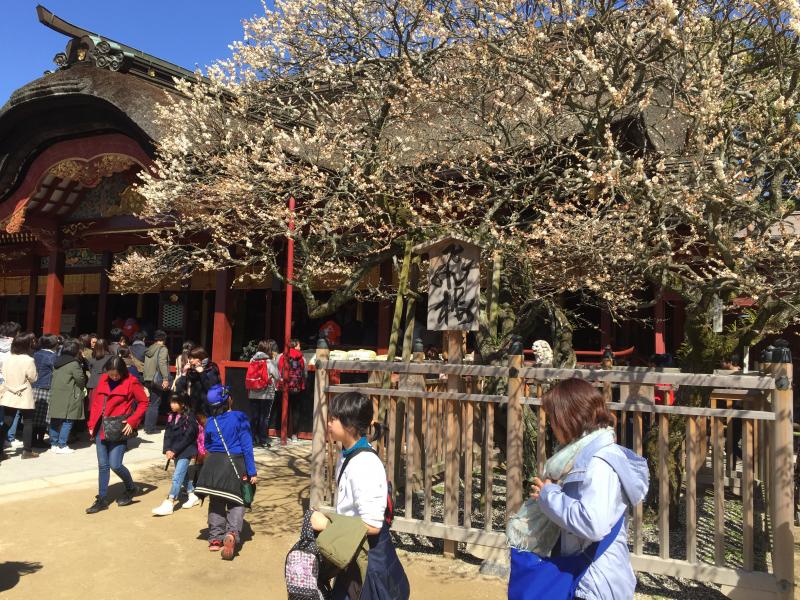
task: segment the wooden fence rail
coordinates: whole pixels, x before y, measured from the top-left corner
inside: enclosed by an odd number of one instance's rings
[[[511,356],[506,366],[425,363],[419,355],[412,363],[357,362],[377,382],[388,373],[399,379],[390,390],[366,384],[329,385],[329,370],[353,370],[353,361],[328,361],[328,350],[317,350],[311,481],[311,506],[329,507],[335,504],[334,473],[338,449],[326,439],[328,399],[340,393],[358,390],[386,409],[390,430],[378,447],[397,495],[395,531],[445,540],[445,553],[454,554],[458,542],[504,550],[506,546],[505,525],[524,501],[527,478],[541,471],[554,440],[549,439],[540,397],[554,381],[578,376],[602,387],[618,420],[617,441],[643,455],[649,447],[655,518],[647,521],[641,504],[628,515],[632,561],[635,570],[717,584],[732,598],[793,598],[793,474],[791,364],[771,364],[764,375],[702,375],[638,369],[547,369],[523,367],[522,356]],[[655,385],[696,387],[711,399],[709,406],[667,406],[654,403]],[[668,465],[672,459],[686,466],[680,488],[685,523],[676,530],[675,504],[670,505],[670,473]],[[670,429],[685,436],[678,450],[670,439]],[[525,454],[526,435],[536,437]],[[741,453],[736,441],[741,424]]]

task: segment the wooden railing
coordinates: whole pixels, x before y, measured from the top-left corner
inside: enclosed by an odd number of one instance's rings
[[[551,444],[541,403],[542,392],[555,381],[578,376],[601,386],[618,418],[617,441],[642,455],[647,428],[657,428],[653,486],[657,488],[655,521],[647,523],[641,503],[631,511],[629,536],[634,570],[719,584],[723,592],[744,598],[792,598],[794,581],[792,400],[790,364],[771,364],[763,375],[704,375],[631,368],[610,370],[523,368],[522,356],[510,356],[508,366],[461,365],[419,362],[406,363],[360,362],[358,367],[372,373],[370,381],[381,381],[390,374],[400,375],[397,384],[388,390],[379,384],[329,385],[327,370],[353,369],[352,361],[328,361],[326,350],[317,350],[311,484],[311,506],[328,508],[335,503],[334,472],[338,449],[326,439],[327,406],[331,395],[356,390],[372,397],[389,422],[388,436],[378,447],[397,494],[395,531],[445,540],[445,553],[453,554],[459,542],[500,549],[506,548],[505,523],[520,507],[526,492],[523,479],[525,406],[535,414],[536,443],[532,450],[536,472],[540,473]],[[676,455],[685,467],[681,490],[685,511],[681,548],[670,548],[670,527],[670,453],[670,427],[685,428],[685,440]],[[656,384],[693,387],[711,398],[711,406],[656,405],[653,398]],[[734,467],[733,430],[735,422],[742,423],[741,461]],[[741,530],[741,543],[726,533]],[[504,393],[483,393],[496,387]],[[453,387],[454,375],[461,385]]]

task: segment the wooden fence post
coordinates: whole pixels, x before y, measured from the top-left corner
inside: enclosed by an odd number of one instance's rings
[[[794,546],[793,523],[794,497],[792,412],[793,408],[792,377],[792,363],[787,348],[780,362],[772,362],[771,370],[775,377],[776,387],[772,395],[772,401],[775,418],[773,426],[773,442],[771,446],[772,459],[770,500],[773,508],[773,570],[780,591],[777,597],[783,600],[788,600],[794,597]]]
[[[453,400],[446,400],[445,405],[445,413],[446,433],[444,443],[445,486],[444,495],[444,524],[450,526],[458,526],[459,484],[460,458],[458,451],[460,440],[460,432],[458,431],[457,402]],[[448,358],[448,363],[457,364],[462,362],[462,331],[446,331]],[[459,393],[461,384],[461,376],[450,374],[447,380],[447,392]],[[450,557],[454,557],[456,552],[456,542],[451,540],[444,540],[444,555]]]
[[[316,358],[312,439],[311,474],[310,507],[319,509],[324,499],[323,487],[325,479],[324,474],[326,455],[327,417],[328,411],[327,394],[328,380],[327,369],[320,368],[320,361],[328,361],[329,351],[325,340],[321,338],[316,351]]]
[[[521,344],[517,339],[512,345],[511,354],[509,358],[508,395],[507,428],[507,505],[506,520],[518,511],[522,503],[523,453],[523,407],[524,381],[518,374],[523,365],[523,358]]]

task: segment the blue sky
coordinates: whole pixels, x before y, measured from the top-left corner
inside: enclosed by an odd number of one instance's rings
[[[127,2],[101,0],[0,0],[0,105],[4,104],[14,90],[41,76],[44,71],[54,69],[52,58],[64,49],[68,38],[38,23],[35,7],[40,3],[64,20],[189,69],[210,64],[215,60],[229,55],[228,44],[242,37],[241,20],[263,12],[260,0],[135,0]]]

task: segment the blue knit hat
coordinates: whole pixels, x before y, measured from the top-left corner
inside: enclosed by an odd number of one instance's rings
[[[211,407],[215,407],[227,402],[230,396],[230,392],[229,387],[218,384],[216,384],[208,390],[206,402]]]

